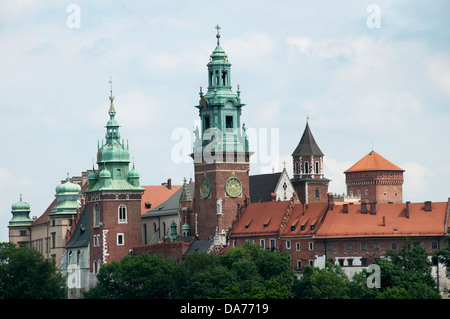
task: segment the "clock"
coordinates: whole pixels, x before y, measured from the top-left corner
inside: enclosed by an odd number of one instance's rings
[[[211,189],[211,185],[210,180],[206,177],[205,177],[201,180],[200,185],[200,194],[201,198],[205,198],[209,197]]]
[[[228,196],[233,197],[237,197],[241,194],[242,190],[242,185],[240,181],[237,177],[231,176],[233,177],[228,178],[226,182],[225,183],[225,189]]]

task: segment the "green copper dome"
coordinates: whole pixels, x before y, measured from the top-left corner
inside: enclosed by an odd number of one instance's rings
[[[56,195],[67,194],[77,194],[81,191],[81,187],[77,184],[71,183],[69,179],[69,175],[68,173],[66,180],[66,182],[57,186],[55,190],[56,190]]]
[[[12,210],[13,212],[30,211],[30,205],[26,202],[22,201],[22,195],[20,195],[20,200],[12,205]]]
[[[130,154],[128,144],[121,138],[119,130],[120,127],[118,122],[115,118],[116,112],[113,102],[114,98],[112,94],[112,84],[111,86],[110,106],[108,111],[109,117],[106,127],[106,142],[101,145],[98,143],[97,159],[98,169],[98,173],[94,173],[95,169],[88,176],[89,184],[89,188],[87,192],[108,191],[114,190],[131,191],[143,191],[144,189],[139,186],[139,174],[134,168],[130,171],[129,167],[130,161]]]
[[[79,202],[81,195],[81,188],[78,184],[70,182],[69,174],[67,174],[66,182],[59,184],[56,188],[56,192],[55,196],[57,200],[56,205],[52,209],[50,216],[59,215],[68,215],[77,214],[77,211],[81,206]]]
[[[13,204],[11,213],[12,211],[13,218],[9,221],[9,226],[27,226],[31,225],[33,221],[32,220],[29,216],[30,210],[30,205],[26,202],[22,201],[22,195],[20,195],[20,199],[19,202]]]

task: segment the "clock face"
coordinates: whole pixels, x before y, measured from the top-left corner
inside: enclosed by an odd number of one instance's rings
[[[241,194],[242,190],[242,185],[240,181],[237,177],[231,177],[226,181],[225,185],[225,189],[228,196],[229,195],[231,197],[237,197]]]
[[[200,185],[200,194],[202,198],[205,198],[209,197],[211,189],[211,185],[210,180],[206,177],[205,177],[201,180]]]

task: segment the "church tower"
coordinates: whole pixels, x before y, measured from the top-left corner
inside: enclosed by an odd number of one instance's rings
[[[196,137],[194,142],[193,153],[195,176],[194,209],[196,223],[195,235],[202,239],[219,239],[222,244],[226,244],[226,236],[236,218],[239,208],[244,206],[249,199],[249,156],[248,143],[245,132],[245,126],[241,121],[241,109],[245,105],[241,103],[239,85],[235,94],[232,90],[231,81],[231,65],[226,54],[220,45],[220,27],[216,25],[217,33],[217,45],[212,53],[208,65],[208,85],[206,95],[200,87],[200,97],[199,104],[195,106],[199,111],[201,123],[201,129],[196,128],[195,133]]]
[[[139,186],[139,175],[134,166],[129,171],[130,158],[129,147],[120,139],[119,124],[115,118],[116,112],[113,102],[114,98],[111,91],[109,114],[110,118],[106,126],[106,143],[98,146],[97,158],[98,170],[94,170],[88,175],[89,189],[86,191],[90,217],[90,252],[91,272],[97,272],[101,264],[121,259],[128,254],[130,249],[141,244],[141,200],[144,189]]]
[[[12,205],[11,212],[13,216],[8,225],[9,231],[9,241],[17,245],[18,247],[31,246],[31,232],[30,227],[33,221],[29,216],[30,212],[31,212],[30,205],[22,200],[22,194],[20,194],[20,200]]]
[[[310,203],[327,202],[328,198],[327,198],[329,179],[324,178],[323,163],[323,154],[316,142],[309,127],[308,121],[300,141],[296,148],[292,154],[293,160],[293,168],[294,172],[293,176],[292,183],[297,194],[299,201],[306,204]]]

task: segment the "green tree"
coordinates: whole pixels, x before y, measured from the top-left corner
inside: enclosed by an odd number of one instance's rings
[[[311,299],[347,299],[352,297],[351,293],[352,291],[351,282],[340,267],[327,262],[325,268],[320,269],[316,267],[306,266],[302,274],[302,276],[297,282],[294,288],[294,298]]]
[[[58,271],[53,260],[44,258],[43,255],[34,249],[27,247],[17,247],[11,243],[0,243],[0,298],[9,299],[60,299],[65,297],[66,288],[64,279]]]
[[[176,276],[174,275],[177,270],[177,265],[175,259],[169,258],[165,259],[161,254],[142,254],[137,256],[125,256],[120,262],[114,261],[110,263],[102,265],[97,276],[98,281],[96,286],[92,288],[84,294],[84,298],[109,299],[137,299],[144,298],[148,299],[157,298],[170,298],[176,286],[175,281]]]

